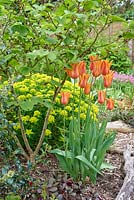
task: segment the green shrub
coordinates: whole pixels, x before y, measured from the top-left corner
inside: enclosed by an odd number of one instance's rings
[[[78,114],[78,107],[77,107],[79,99],[79,94],[80,92],[78,87],[76,86],[74,97],[74,100],[71,96],[69,104],[65,108],[61,105],[60,100],[61,96],[62,95],[58,94],[55,105],[53,105],[51,103],[54,93],[55,88],[61,81],[57,78],[52,78],[44,74],[40,74],[38,73],[31,76],[31,77],[27,76],[27,78],[19,82],[15,82],[13,86],[15,90],[17,96],[17,100],[22,110],[22,120],[24,124],[27,136],[33,149],[35,147],[38,141],[39,137],[41,133],[47,108],[51,105],[53,108],[48,120],[48,128],[47,126],[45,141],[53,146],[58,146],[63,143],[63,136],[64,118],[66,121],[67,126],[72,118],[72,108],[74,104],[74,112],[76,117]],[[13,125],[13,129],[17,134],[21,141],[20,126],[17,114],[17,105],[15,101],[11,91],[9,92],[5,89],[3,89],[3,95],[8,93],[8,99],[6,112],[8,120]],[[80,115],[81,119],[85,119],[88,105],[88,97],[86,100],[85,96],[81,101],[81,113]],[[61,91],[66,91],[73,92],[73,85],[70,81],[66,81]],[[92,103],[92,108],[91,113],[95,119],[98,112],[98,107]],[[5,88],[8,87],[8,82],[4,82]]]
[[[10,196],[9,194],[6,198],[6,200],[21,200],[20,196],[12,194]]]

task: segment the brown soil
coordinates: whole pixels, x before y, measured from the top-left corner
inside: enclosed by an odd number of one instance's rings
[[[22,198],[24,200],[82,200],[115,200],[116,197],[122,185],[125,176],[123,168],[124,166],[124,162],[123,155],[116,153],[110,153],[112,152],[106,154],[106,161],[112,164],[115,168],[112,170],[107,170],[103,171],[103,176],[98,175],[97,181],[95,185],[90,182],[88,177],[84,184],[81,181],[75,182],[65,173],[60,169],[57,160],[53,154],[47,154],[47,157],[43,157],[40,162],[36,166],[36,167],[28,172],[26,164],[23,159],[19,157],[25,169],[22,173],[26,173],[27,187],[19,188],[18,192],[20,195],[24,194]],[[119,133],[115,141],[115,145],[117,149],[121,150],[123,153],[126,143],[129,143],[130,139],[130,134],[123,134]],[[10,165],[12,170],[16,169],[12,159],[7,159]],[[6,189],[0,186],[0,198],[4,196],[4,190]],[[5,164],[2,159],[0,159],[0,170]],[[42,196],[43,192],[46,196],[44,199]],[[0,147],[1,152],[4,151]],[[128,140],[125,138],[128,137]],[[7,191],[10,192],[10,190]]]

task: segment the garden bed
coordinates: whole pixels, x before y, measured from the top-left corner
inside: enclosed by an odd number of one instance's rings
[[[123,160],[123,156],[119,154],[116,154],[108,153],[106,157],[106,160],[112,164],[116,168],[112,170],[106,170],[103,172],[103,176],[98,176],[97,182],[94,186],[87,177],[87,179],[85,183],[80,182],[82,181],[75,182],[59,169],[57,163],[58,165],[56,158],[52,155],[51,154],[46,158],[43,159],[44,162],[40,162],[36,167],[36,168],[29,173],[29,178],[33,178],[33,182],[29,182],[29,188],[28,186],[24,193],[24,190],[20,188],[19,190],[19,194],[24,194],[24,195],[23,199],[34,200],[38,200],[37,199],[41,200],[41,194],[42,194],[44,190],[47,194],[47,198],[48,200],[55,196],[57,199],[62,200],[71,200],[80,199],[84,200],[88,199],[95,200],[114,200],[118,193],[123,183],[124,176],[123,167],[124,162]],[[2,195],[4,191],[3,192],[3,188],[0,188],[0,194]],[[12,168],[14,168],[14,165],[12,165]]]

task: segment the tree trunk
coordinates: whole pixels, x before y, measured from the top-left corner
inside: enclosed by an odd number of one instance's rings
[[[115,200],[130,200],[133,195],[134,197],[134,152],[132,152],[132,146],[130,145],[128,145],[126,151],[124,153],[125,164],[124,168],[126,176],[124,180],[123,186],[122,187]]]

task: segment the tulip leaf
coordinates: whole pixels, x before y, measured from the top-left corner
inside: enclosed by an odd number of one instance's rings
[[[77,159],[81,161],[85,164],[90,168],[97,172],[97,173],[101,174],[100,171],[95,168],[91,163],[92,162],[89,162],[83,155],[79,155],[75,157]]]

